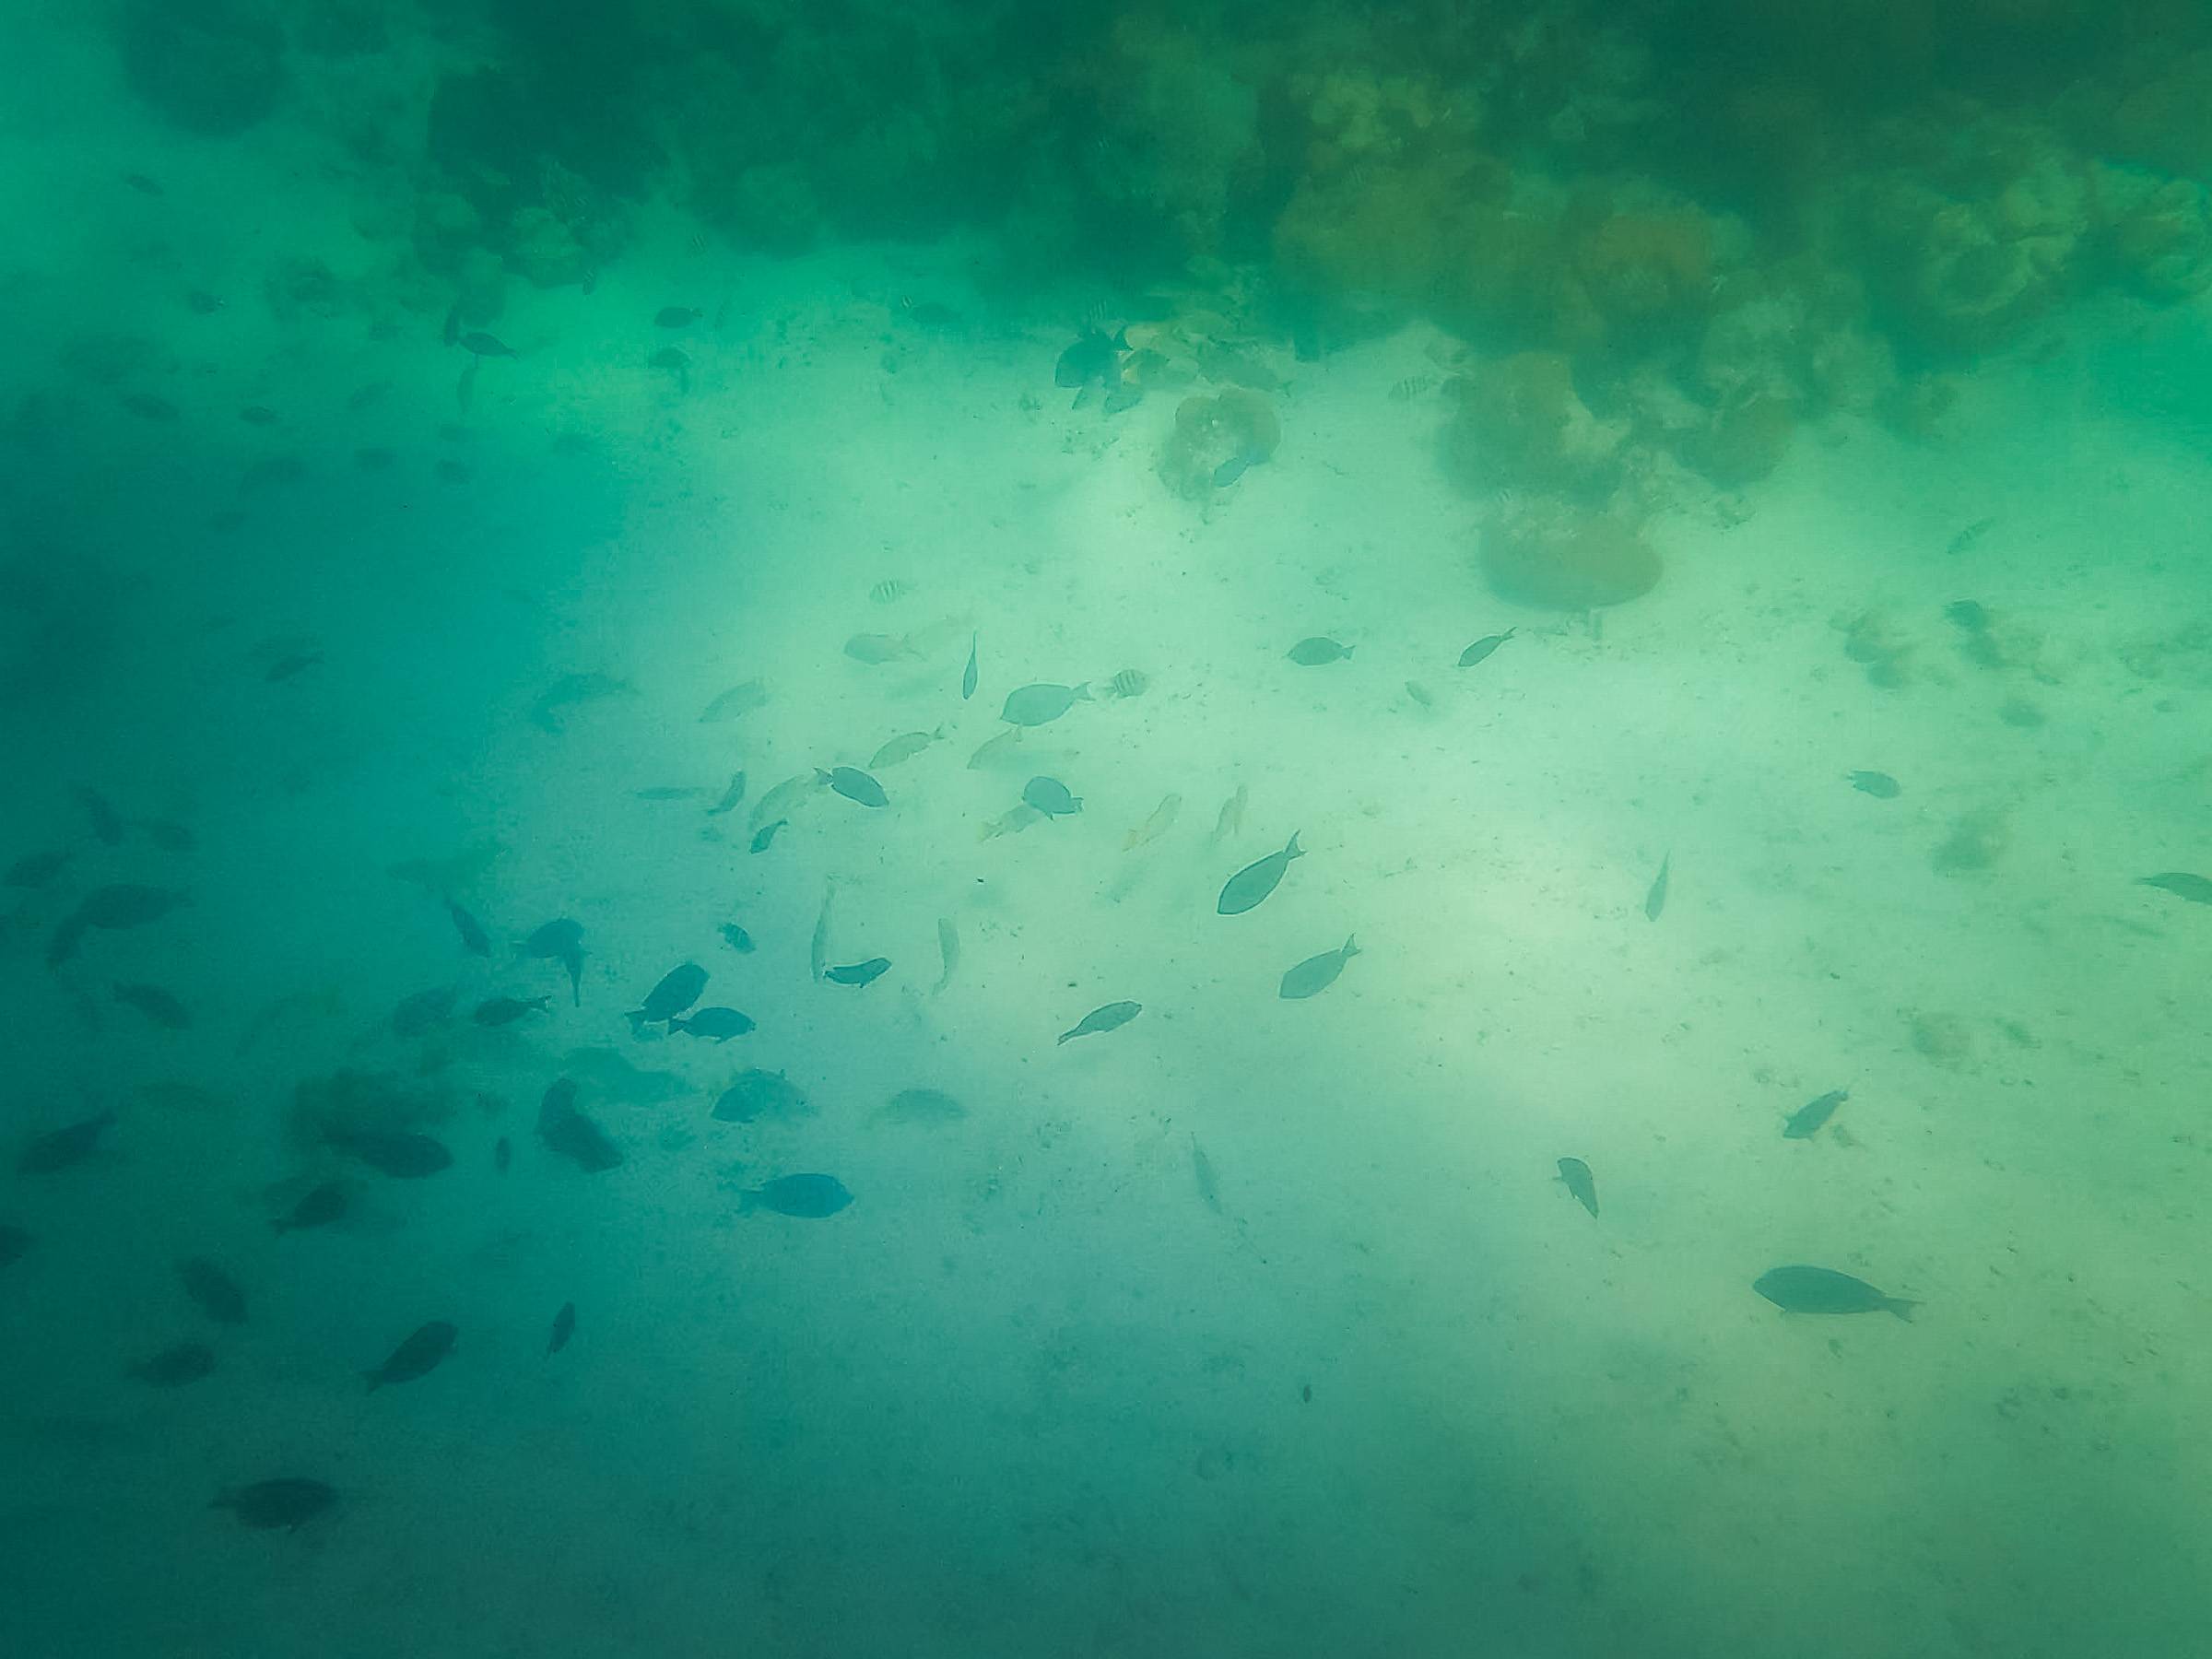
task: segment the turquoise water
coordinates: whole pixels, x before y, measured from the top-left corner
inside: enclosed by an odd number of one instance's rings
[[[1772,1655],[2191,1654],[2212,1622],[2203,985],[2212,925],[2210,23],[2195,6],[1641,6],[896,9],[140,0],[92,17],[11,7],[0,253],[0,982],[10,1011],[0,1191],[0,1651],[12,1655]]]

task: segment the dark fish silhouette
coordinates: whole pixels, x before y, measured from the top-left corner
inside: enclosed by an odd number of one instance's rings
[[[502,1135],[495,1143],[493,1150],[493,1164],[496,1173],[503,1174],[508,1171],[512,1161],[512,1145],[509,1137]]]
[[[0,876],[0,883],[19,889],[42,888],[62,874],[74,858],[74,850],[56,849],[25,854],[13,861]]]
[[[519,354],[494,336],[483,331],[471,331],[460,334],[454,343],[476,358],[516,358]]]
[[[1285,1000],[1301,1000],[1317,994],[1334,983],[1349,959],[1359,953],[1353,937],[1348,936],[1341,947],[1308,958],[1286,971],[1279,984],[1278,997]]]
[[[271,1220],[272,1230],[279,1233],[314,1229],[329,1225],[343,1218],[348,1206],[347,1195],[343,1185],[335,1182],[324,1182],[302,1195],[286,1214]]]
[[[380,1366],[362,1372],[371,1392],[386,1385],[418,1380],[434,1370],[450,1355],[457,1337],[457,1327],[449,1322],[432,1321],[418,1328],[399,1344]]]
[[[1023,789],[1022,799],[1025,804],[1049,818],[1077,814],[1081,808],[1081,799],[1073,795],[1065,783],[1056,779],[1041,775],[1030,779]]]
[[[550,996],[524,999],[504,996],[489,998],[477,1006],[472,1016],[474,1022],[481,1028],[498,1028],[511,1024],[533,1012],[546,1012],[549,1010]]]
[[[2168,872],[2140,878],[2138,884],[2160,889],[2188,901],[2203,904],[2212,904],[2212,878],[2188,872]]]
[[[841,1211],[853,1202],[853,1196],[836,1177],[817,1172],[780,1177],[740,1194],[739,1214],[747,1214],[759,1208],[795,1218],[825,1218]]]
[[[1556,1179],[1562,1182],[1572,1196],[1594,1218],[1599,1212],[1594,1178],[1587,1163],[1577,1158],[1562,1158],[1557,1160],[1558,1175]]]
[[[1009,693],[1002,707],[1002,719],[1015,726],[1034,727],[1050,724],[1062,716],[1078,700],[1093,700],[1087,682],[1075,687],[1045,683],[1027,685]]]
[[[1886,1295],[1872,1285],[1849,1275],[1818,1266],[1793,1265],[1772,1268],[1754,1281],[1753,1288],[1758,1294],[1786,1312],[1813,1314],[1850,1314],[1881,1311],[1909,1322],[1917,1301]]]
[[[1101,1006],[1085,1016],[1076,1027],[1059,1036],[1056,1044],[1063,1044],[1080,1036],[1113,1031],[1127,1024],[1142,1012],[1142,1005],[1134,1001],[1122,1001]]]
[[[337,1493],[324,1482],[302,1477],[278,1477],[228,1490],[212,1501],[211,1508],[231,1510],[245,1526],[263,1529],[293,1529],[326,1512],[335,1504]]]
[[[247,1301],[242,1288],[222,1267],[206,1258],[195,1257],[182,1261],[178,1266],[179,1278],[188,1297],[208,1318],[221,1324],[237,1324],[246,1322]]]
[[[546,1352],[548,1357],[559,1352],[568,1345],[574,1332],[576,1321],[576,1310],[572,1301],[564,1303],[554,1316]]]
[[[710,976],[705,969],[695,963],[687,962],[665,974],[647,995],[640,1007],[627,1014],[635,1031],[645,1025],[671,1020],[697,1003]]]
[[[1297,642],[1286,654],[1290,661],[1300,665],[1324,665],[1348,658],[1357,648],[1344,645],[1327,636],[1311,636]]]
[[[94,889],[58,924],[50,941],[45,959],[48,968],[57,969],[74,957],[87,930],[122,930],[146,925],[191,902],[188,894],[135,884],[114,884]]]
[[[771,845],[778,832],[785,827],[789,820],[785,818],[778,818],[766,824],[754,834],[749,844],[749,851],[754,853],[764,852]]]
[[[734,772],[725,789],[713,805],[705,809],[708,816],[724,816],[741,804],[747,792],[747,772],[741,769]]]
[[[1649,921],[1656,922],[1662,914],[1668,896],[1671,859],[1671,853],[1664,857],[1656,876],[1649,888],[1642,911]]]
[[[85,1161],[94,1153],[108,1125],[116,1120],[112,1109],[34,1137],[25,1145],[15,1164],[18,1174],[51,1174]]]
[[[1510,628],[1503,632],[1481,638],[1466,647],[1457,660],[1457,665],[1462,668],[1473,667],[1485,660],[1517,632],[1517,628]]]
[[[782,1074],[753,1068],[741,1073],[716,1100],[711,1114],[718,1121],[749,1123],[762,1117],[793,1117],[806,1111],[805,1095]]]
[[[853,964],[825,968],[823,978],[830,982],[855,987],[867,985],[886,972],[891,965],[888,959],[879,957]]]
[[[144,983],[123,983],[113,986],[112,996],[115,1001],[135,1009],[153,1024],[173,1030],[188,1029],[194,1022],[190,1011],[179,998],[161,987]]]
[[[326,1131],[325,1139],[330,1146],[388,1175],[405,1179],[423,1178],[448,1168],[453,1162],[451,1152],[441,1141],[419,1132],[364,1128]]]
[[[557,960],[562,965],[571,982],[572,1003],[580,1006],[581,997],[580,986],[582,955],[582,929],[580,924],[569,918],[559,918],[543,924],[529,934],[522,947],[524,954],[535,959]]]
[[[971,700],[977,688],[979,677],[978,649],[981,636],[971,634],[971,651],[968,656],[961,681],[961,696],[963,700]]]
[[[835,793],[867,807],[882,807],[888,805],[888,796],[878,781],[870,774],[856,768],[841,766],[826,771],[818,769],[817,777],[819,782],[829,784]]]
[[[740,1011],[730,1007],[712,1006],[697,1010],[688,1018],[672,1018],[666,1027],[671,1033],[683,1032],[696,1037],[722,1042],[750,1032],[755,1029],[755,1021]]]
[[[1838,1108],[1849,1099],[1849,1090],[1837,1088],[1812,1100],[1788,1116],[1782,1133],[1784,1138],[1808,1139],[1824,1126]]]
[[[156,1386],[167,1387],[179,1386],[205,1378],[216,1368],[216,1354],[203,1343],[187,1340],[173,1345],[142,1361],[130,1365],[125,1371],[126,1377]]]
[[[724,924],[717,929],[720,935],[729,947],[742,954],[751,954],[755,948],[754,941],[744,927],[736,924]]]
[[[1290,861],[1304,854],[1295,832],[1284,848],[1245,866],[1229,879],[1218,899],[1218,913],[1224,915],[1240,914],[1255,908],[1277,888]]]
[[[488,933],[477,920],[448,895],[443,902],[465,948],[469,953],[488,958],[491,953],[490,940]]]
[[[1847,780],[1855,790],[1878,799],[1895,799],[1901,794],[1901,786],[1895,778],[1884,772],[1870,771],[1855,771],[1845,775]]]
[[[550,1086],[541,1100],[536,1131],[550,1150],[575,1162],[587,1172],[600,1172],[620,1165],[623,1155],[594,1121],[580,1112],[575,1105],[577,1088],[572,1079],[562,1077]]]

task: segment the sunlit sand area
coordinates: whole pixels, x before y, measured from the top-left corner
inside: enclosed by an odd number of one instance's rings
[[[1934,1659],[2197,1653],[2212,1622],[2205,976],[2212,950],[2211,19],[2161,5],[1761,7],[1534,6],[862,9],[132,0],[94,16],[17,6],[5,135],[0,476],[0,981],[10,1013],[0,1206],[0,1649],[11,1655],[1313,1655]]]

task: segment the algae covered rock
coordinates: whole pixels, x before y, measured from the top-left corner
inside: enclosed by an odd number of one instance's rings
[[[1502,598],[1538,608],[1582,611],[1622,604],[1647,594],[1661,579],[1661,560],[1636,525],[1618,514],[1555,498],[1512,499],[1504,501],[1482,530],[1479,562],[1489,587]]]
[[[1188,500],[1202,500],[1234,481],[1247,468],[1270,459],[1280,441],[1280,425],[1265,395],[1243,387],[1230,387],[1217,394],[1187,396],[1178,406],[1174,429],[1164,447],[1158,473],[1171,491]]]
[[[118,18],[118,36],[126,78],[133,92],[175,124],[191,132],[216,136],[232,135],[252,127],[273,112],[288,83],[282,30],[269,11],[249,0],[127,0]]]
[[[1448,462],[1464,481],[1483,488],[1509,487],[1552,492],[1603,494],[1617,480],[1627,429],[1597,418],[1576,390],[1569,359],[1557,352],[1531,351],[1510,356],[1453,382],[1459,410],[1444,437]]]

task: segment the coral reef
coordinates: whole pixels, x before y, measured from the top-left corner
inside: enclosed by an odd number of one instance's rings
[[[1166,442],[1159,465],[1159,474],[1171,491],[1188,500],[1202,500],[1240,476],[1247,467],[1268,461],[1281,441],[1279,423],[1266,397],[1254,390],[1232,386],[1217,394],[1197,394],[1185,398],[1177,408],[1173,431]]]
[[[1662,573],[1661,561],[1638,527],[1618,514],[1560,499],[1509,497],[1499,502],[1481,532],[1479,563],[1490,588],[1505,600],[1539,608],[1578,612],[1618,605],[1641,596],[1656,585]]]
[[[248,0],[127,0],[118,17],[119,43],[127,81],[134,93],[177,126],[202,135],[225,137],[250,128],[272,112],[288,84],[282,30],[270,12]]]

